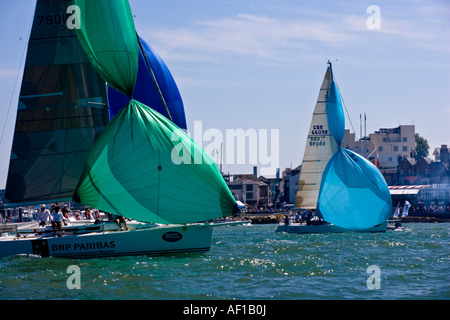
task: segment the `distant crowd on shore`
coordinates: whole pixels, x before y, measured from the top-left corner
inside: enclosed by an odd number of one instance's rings
[[[424,205],[422,202],[417,205],[412,205],[409,207],[409,211],[406,215],[413,216],[424,216],[437,217],[450,216],[450,203],[445,204],[431,205]],[[249,208],[243,213],[250,214],[276,214],[280,217],[283,216],[283,220],[286,215],[292,217],[296,215],[297,211],[291,208],[283,210],[272,207],[259,207],[257,208]],[[400,217],[402,214],[403,206],[400,206]],[[301,215],[304,210],[300,210]]]
[[[434,205],[425,206],[424,204],[420,204],[416,206],[412,206],[409,210],[409,215],[414,216],[433,216],[446,215],[450,215],[450,204],[444,205]]]
[[[414,216],[423,216],[444,215],[450,215],[450,203],[446,204],[432,205],[425,206],[424,204],[420,203],[417,205],[412,205],[409,209],[409,215]],[[245,213],[250,214],[262,214],[283,213],[290,212],[291,215],[294,214],[292,209],[280,209],[272,207],[259,207],[257,208],[249,208],[245,210]]]

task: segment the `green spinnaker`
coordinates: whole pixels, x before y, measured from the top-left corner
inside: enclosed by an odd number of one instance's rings
[[[74,0],[74,4],[80,8],[80,28],[76,30],[78,38],[83,48],[100,75],[111,87],[131,97],[136,81],[138,65],[139,50],[135,28],[130,6],[127,0]]]
[[[141,221],[159,223],[186,223],[203,221],[233,214],[235,200],[211,157],[183,131],[162,115],[138,101],[132,100],[112,120],[106,129],[96,142],[88,159],[77,190],[80,202],[86,205]]]
[[[146,105],[132,99],[112,120],[100,137],[96,140],[87,160],[74,198],[81,203],[108,212],[141,221],[168,224],[198,222],[232,214],[235,206],[235,201],[213,160],[182,130],[166,118]],[[77,35],[84,49],[102,78],[112,87],[131,98],[137,75],[139,51],[137,37],[129,5],[126,0],[74,0],[74,4],[80,6],[81,18],[81,27]]]

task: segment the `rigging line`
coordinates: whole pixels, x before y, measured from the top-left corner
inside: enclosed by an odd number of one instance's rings
[[[22,55],[20,62],[18,71],[16,77],[12,93],[11,92],[11,97],[4,123],[1,135],[0,136],[0,144],[2,143],[6,126],[8,122],[9,115],[10,113],[15,91],[17,86],[18,79],[21,72],[22,65],[24,60],[25,53],[27,48],[27,45],[31,36],[31,32],[34,18],[33,20],[32,18],[31,21],[29,28],[27,37],[25,41],[25,45],[23,50]],[[36,5],[34,6],[37,6],[37,2]]]
[[[155,85],[158,92],[161,100],[163,104],[169,120],[173,121],[172,117],[169,110],[163,95],[152,68],[149,62],[148,58],[138,34],[137,33],[137,38],[139,46],[145,59],[145,61],[150,72]]]

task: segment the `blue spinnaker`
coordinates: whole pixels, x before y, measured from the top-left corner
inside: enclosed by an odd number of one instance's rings
[[[342,105],[340,94],[336,84],[334,80],[332,79],[327,105],[328,121],[329,126],[330,130],[338,145],[340,146],[344,137],[345,129],[345,118],[343,110]]]
[[[356,231],[373,227],[386,221],[392,214],[391,196],[383,176],[377,168],[369,161],[357,154],[344,148],[340,148],[333,156],[328,163],[323,175],[318,203],[319,209],[325,221],[332,223],[340,227]]]
[[[137,79],[133,94],[133,98],[138,101],[147,105],[161,114],[170,119],[179,127],[183,129],[187,129],[184,107],[180,93],[176,84],[168,68],[164,62],[160,57],[140,36],[139,38],[145,51],[139,50],[139,59]],[[108,97],[110,109],[110,114],[111,118],[123,108],[131,99],[110,87],[108,87]],[[148,67],[144,54],[146,55],[154,74],[161,92],[170,114],[169,116],[153,79],[151,72]]]
[[[332,75],[332,80],[327,101],[328,124],[332,134],[339,146],[338,150],[329,161],[322,175],[318,201],[318,212],[324,220],[337,226],[355,231],[371,228],[384,222],[392,216],[392,202],[390,193],[385,180],[378,168],[361,156],[340,146],[344,137],[345,127],[345,121],[340,94]]]

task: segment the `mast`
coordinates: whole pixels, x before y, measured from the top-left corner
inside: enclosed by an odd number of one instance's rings
[[[360,145],[359,143],[360,150],[360,154],[362,154],[362,114],[360,114],[360,140],[359,138]]]
[[[330,72],[331,78],[330,76],[331,80],[332,82],[333,80],[333,76],[332,67],[332,63],[329,59],[327,62]]]
[[[364,113],[364,138],[368,137],[367,136],[367,120],[366,113]]]

